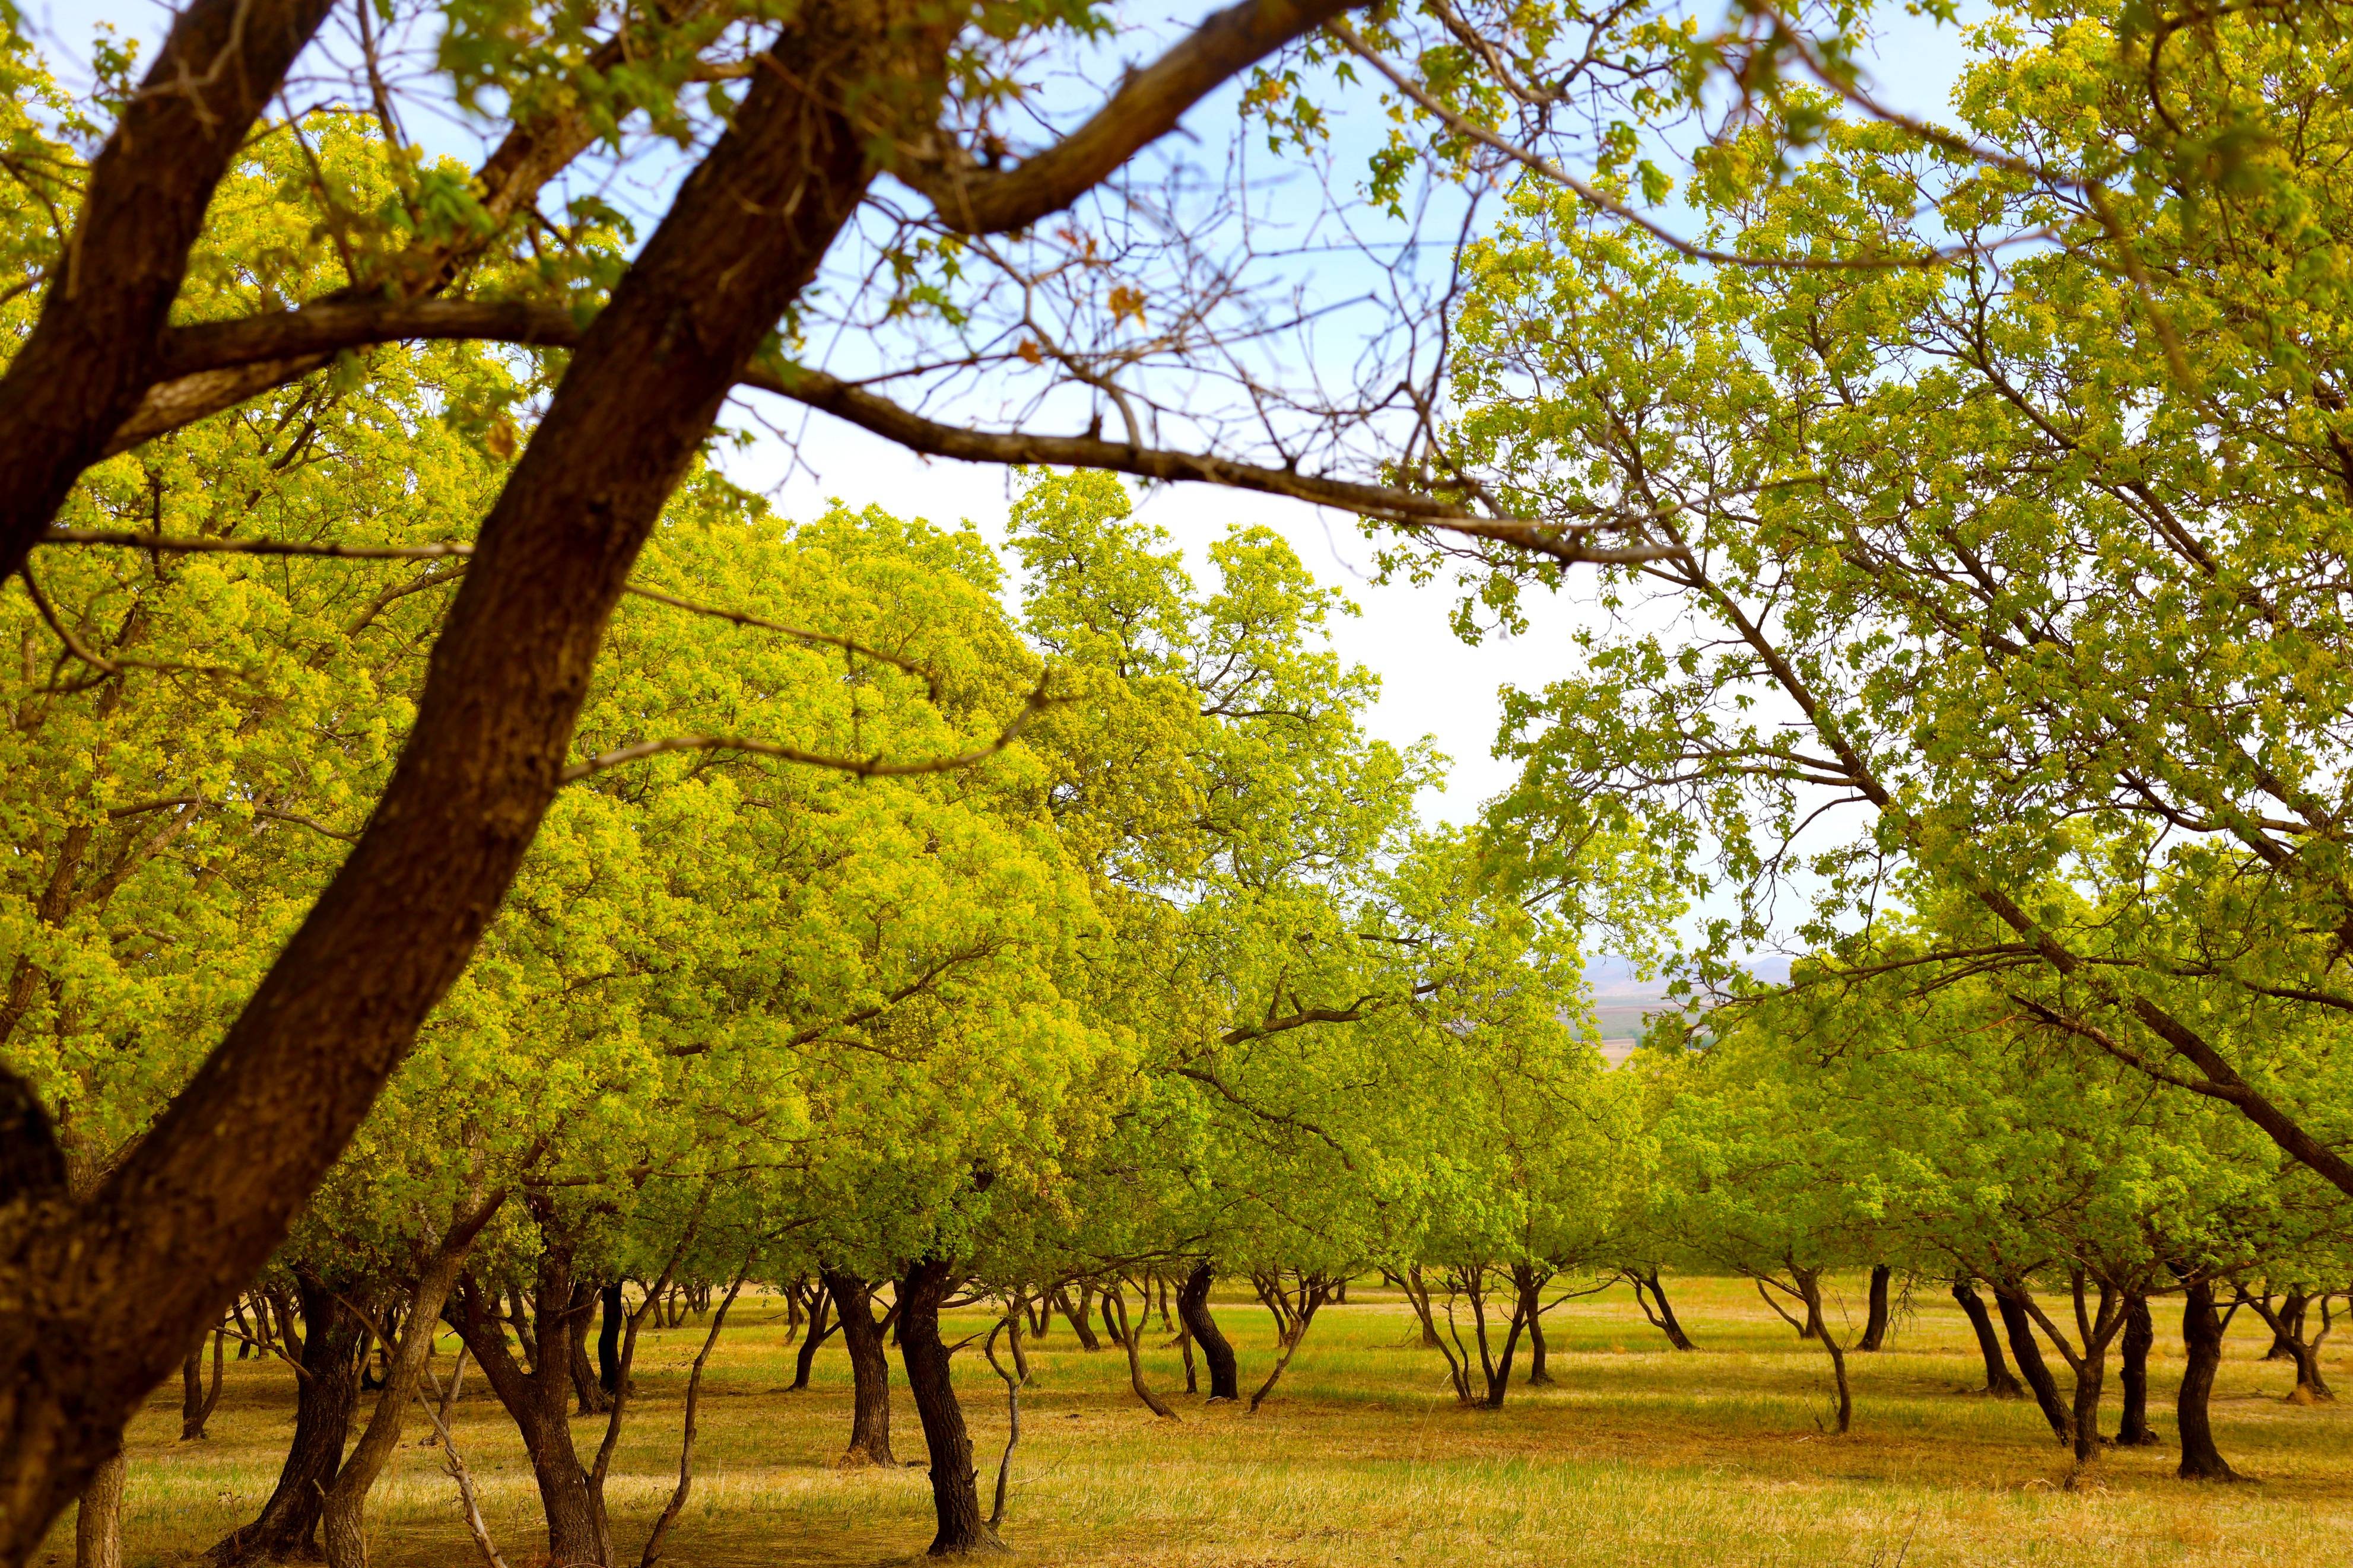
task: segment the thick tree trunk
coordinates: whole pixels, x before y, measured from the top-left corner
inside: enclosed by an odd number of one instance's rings
[[[2154,1446],[2162,1441],[2147,1421],[2147,1361],[2156,1338],[2147,1295],[2136,1292],[2127,1298],[2121,1343],[2120,1383],[2122,1407],[2116,1444],[2125,1447]]]
[[[808,1331],[797,1357],[795,1381],[790,1386],[792,1391],[805,1391],[809,1387],[815,1358],[821,1345],[834,1332],[836,1321],[831,1314],[831,1293],[821,1287],[811,1304]]]
[[[123,1568],[121,1534],[127,1468],[125,1458],[120,1451],[99,1466],[79,1499],[75,1531],[76,1568]]]
[[[604,1285],[599,1293],[601,1318],[597,1341],[597,1383],[608,1401],[620,1392],[620,1342],[626,1314],[622,1284],[617,1280]]]
[[[1868,1316],[1864,1331],[1854,1347],[1857,1352],[1874,1352],[1881,1351],[1890,1326],[1892,1268],[1887,1264],[1873,1266],[1870,1275]]]
[[[791,9],[740,104],[575,350],[542,420],[486,520],[438,640],[406,743],[364,831],[224,1037],[148,1132],[89,1197],[50,1192],[14,1207],[0,1261],[0,1563],[22,1563],[193,1339],[259,1270],[405,1055],[423,1020],[468,963],[564,778],[574,731],[611,614],[640,550],[748,361],[807,282],[871,184],[889,134],[874,117],[928,127],[961,13],[892,1],[813,0]],[[43,321],[0,383],[0,560],[13,568],[80,469],[135,404],[213,184],[326,7],[322,0],[200,0],[182,15],[105,155],[137,166],[93,172],[73,254],[131,267],[47,295]]]
[[[2009,1366],[1984,1300],[1966,1279],[1955,1278],[1950,1291],[1969,1320],[1978,1341],[1986,1373],[1985,1394],[1997,1399],[2010,1400],[2025,1398],[2025,1390]]]
[[[871,1313],[871,1286],[852,1273],[829,1269],[822,1275],[830,1300],[834,1302],[851,1366],[853,1381],[853,1424],[848,1447],[839,1462],[843,1467],[896,1465],[891,1442],[889,1364],[882,1327]]]
[[[2060,1398],[2055,1381],[2042,1355],[2031,1316],[2010,1289],[1995,1286],[1996,1302],[2006,1330],[2011,1352],[2020,1371],[2058,1442],[2070,1443],[2073,1427],[2072,1417]]]
[[[340,1469],[356,1402],[364,1326],[337,1301],[335,1291],[322,1279],[306,1271],[297,1273],[303,1325],[294,1434],[276,1487],[257,1518],[212,1547],[207,1555],[216,1566],[316,1556],[315,1533],[326,1492]]]
[[[559,1247],[550,1246],[542,1253],[536,1270],[533,1353],[528,1370],[508,1351],[489,1296],[469,1278],[460,1288],[460,1329],[473,1355],[522,1436],[546,1519],[550,1561],[565,1568],[586,1563],[610,1568],[614,1560],[605,1509],[576,1454],[570,1425],[573,1397],[564,1305],[571,1300],[570,1258]]]
[[[1630,1269],[1629,1273],[1633,1281],[1637,1301],[1648,1320],[1666,1336],[1672,1349],[1681,1352],[1695,1351],[1696,1346],[1683,1328],[1663,1289],[1659,1269],[1653,1268],[1647,1273]]]
[[[1233,1350],[1215,1321],[1208,1303],[1215,1275],[1208,1261],[1198,1262],[1178,1293],[1177,1307],[1194,1345],[1198,1347],[1209,1373],[1209,1400],[1239,1400],[1238,1362]]]
[[[2209,1400],[2223,1355],[2224,1328],[2211,1280],[2186,1280],[2182,1327],[2185,1364],[2176,1408],[2182,1458],[2177,1473],[2184,1479],[2236,1481],[2242,1479],[2220,1453],[2212,1436]]]
[[[929,1468],[937,1529],[929,1551],[934,1556],[1000,1552],[1005,1549],[984,1518],[979,1500],[972,1444],[954,1387],[949,1352],[940,1335],[938,1308],[955,1285],[955,1271],[945,1261],[927,1261],[912,1268],[900,1284],[898,1322],[902,1360],[929,1449]]]

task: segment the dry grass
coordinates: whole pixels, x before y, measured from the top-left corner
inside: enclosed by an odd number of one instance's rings
[[[2221,1445],[2261,1486],[2218,1488],[2175,1481],[2169,1447],[2108,1454],[2088,1489],[2059,1490],[2067,1466],[2031,1405],[1986,1402],[1967,1324],[1947,1297],[1923,1297],[1883,1354],[1853,1357],[1859,1402],[1855,1434],[1830,1436],[1825,1363],[1736,1281],[1683,1281],[1678,1302],[1702,1352],[1672,1354],[1621,1291],[1559,1309],[1552,1329],[1554,1389],[1514,1388],[1502,1412],[1459,1411],[1402,1304],[1374,1291],[1323,1314],[1276,1397],[1255,1417],[1178,1399],[1182,1423],[1157,1423],[1133,1399],[1118,1353],[1082,1354],[1061,1324],[1035,1357],[1007,1537],[1024,1557],[1051,1564],[1363,1565],[1445,1560],[1499,1564],[2330,1564],[2353,1560],[2353,1404],[2305,1409],[2284,1404],[2286,1368],[2257,1360],[2266,1342],[2241,1313],[2214,1405]],[[922,1470],[836,1470],[849,1416],[846,1363],[836,1341],[819,1357],[818,1388],[792,1395],[780,1301],[746,1300],[715,1353],[704,1399],[699,1484],[664,1560],[683,1568],[904,1563],[929,1541],[928,1491]],[[232,1372],[207,1441],[178,1446],[176,1400],[160,1395],[132,1428],[126,1550],[130,1563],[180,1561],[252,1513],[272,1481],[291,1422],[290,1374],[249,1362]],[[685,1368],[702,1338],[694,1322],[640,1347],[639,1391],[611,1489],[621,1550],[631,1561],[673,1478]],[[450,1484],[413,1435],[374,1503],[377,1568],[473,1568]],[[526,1568],[544,1542],[517,1435],[475,1379],[454,1426],[511,1564]],[[1001,1384],[972,1352],[957,1363],[988,1486],[1005,1425]],[[1268,1363],[1271,1329],[1257,1306],[1225,1299],[1219,1316],[1242,1352],[1245,1384]],[[2157,1426],[2168,1433],[2179,1350],[2164,1342],[2152,1371]],[[893,1432],[902,1459],[922,1456],[921,1430],[901,1386]],[[1183,1387],[1176,1352],[1154,1351],[1146,1364],[1163,1391]],[[50,1543],[54,1560],[70,1561],[70,1523]],[[601,1424],[579,1423],[584,1454]]]

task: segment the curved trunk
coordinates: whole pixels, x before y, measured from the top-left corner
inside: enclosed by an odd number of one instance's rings
[[[839,1463],[844,1467],[896,1465],[891,1443],[889,1367],[882,1327],[871,1313],[871,1286],[853,1273],[828,1269],[822,1275],[828,1297],[835,1304],[853,1376],[853,1424],[849,1444]]]
[[[2042,1353],[2031,1317],[2011,1289],[1996,1285],[1996,1300],[2017,1365],[2058,1442],[2071,1442],[2073,1422],[2066,1406],[2061,1402],[2053,1377]]]
[[[491,1302],[470,1278],[460,1285],[460,1330],[478,1363],[522,1436],[546,1521],[550,1561],[567,1568],[587,1563],[610,1568],[613,1559],[606,1512],[576,1453],[570,1424],[573,1397],[563,1304],[571,1300],[568,1256],[554,1248],[543,1253],[536,1271],[533,1355],[526,1370],[508,1350]]]
[[[898,1324],[902,1360],[929,1449],[929,1469],[937,1529],[929,1551],[934,1556],[1003,1551],[1002,1544],[986,1521],[979,1502],[971,1440],[953,1385],[950,1354],[941,1337],[937,1312],[955,1283],[954,1270],[946,1262],[928,1261],[913,1266],[900,1284]]]
[[[217,1328],[212,1333],[211,1380],[208,1393],[202,1388],[202,1342],[191,1352],[184,1369],[184,1396],[181,1442],[202,1440],[210,1417],[218,1402],[223,1385],[225,1333]]]
[[[808,1331],[797,1357],[795,1380],[790,1386],[791,1391],[806,1391],[809,1385],[815,1358],[822,1343],[835,1331],[831,1316],[831,1294],[820,1285],[809,1307]]]
[[[2025,1390],[2009,1366],[1985,1302],[1967,1279],[1956,1277],[1951,1285],[1951,1293],[1968,1317],[1977,1338],[1986,1373],[1985,1394],[1997,1399],[2012,1400],[2025,1397]]]
[[[1140,1343],[1144,1331],[1144,1314],[1148,1314],[1150,1304],[1147,1293],[1141,1312],[1135,1321],[1130,1322],[1124,1304],[1124,1294],[1115,1284],[1105,1293],[1106,1310],[1115,1310],[1120,1341],[1125,1351],[1132,1387],[1138,1397],[1156,1416],[1168,1419],[1178,1419],[1173,1410],[1151,1390],[1145,1379],[1140,1360]]]
[[[1844,1436],[1852,1430],[1852,1397],[1843,1349],[1823,1323],[1819,1281],[1820,1270],[1791,1269],[1807,1310],[1806,1319],[1811,1335],[1823,1346],[1832,1366],[1836,1405],[1836,1431]]]
[[[2147,1296],[2135,1291],[2126,1303],[2126,1320],[2121,1340],[2120,1382],[2122,1408],[2116,1444],[2125,1447],[2155,1446],[2161,1440],[2147,1422],[2147,1360],[2156,1338]]]
[[[1074,1309],[1066,1289],[1055,1292],[1055,1303],[1071,1326],[1083,1350],[1092,1352],[1101,1350],[1102,1345],[1090,1321],[1092,1304],[1092,1287],[1082,1284],[1077,1304]]]
[[[1857,1352],[1874,1352],[1881,1351],[1890,1326],[1892,1268],[1882,1263],[1873,1267],[1870,1274],[1868,1319],[1863,1333],[1854,1347]]]
[[[2182,1453],[2178,1475],[2184,1479],[2235,1481],[2241,1479],[2220,1453],[2212,1436],[2208,1405],[2222,1357],[2224,1328],[2211,1280],[2186,1281],[2182,1329],[2185,1355],[2183,1378],[2177,1399],[2177,1417]]]
[[[1648,1320],[1666,1336],[1672,1347],[1678,1352],[1695,1351],[1696,1347],[1683,1328],[1663,1289],[1659,1269],[1653,1268],[1646,1274],[1639,1270],[1628,1270],[1633,1283],[1637,1303]]]
[[[592,1282],[576,1281],[565,1312],[567,1367],[577,1403],[577,1413],[584,1415],[606,1413],[610,1404],[597,1368],[590,1363],[586,1349],[591,1318],[600,1304],[601,1289]]]
[[[313,1556],[317,1551],[314,1537],[325,1494],[339,1471],[357,1397],[363,1327],[336,1300],[334,1292],[315,1275],[297,1274],[303,1329],[294,1434],[276,1487],[257,1518],[214,1546],[206,1555],[220,1568],[258,1561]]]
[[[1202,1259],[1188,1275],[1177,1296],[1177,1309],[1193,1343],[1198,1348],[1209,1373],[1208,1398],[1212,1401],[1240,1399],[1236,1353],[1216,1322],[1208,1304],[1214,1276],[1210,1262]]]

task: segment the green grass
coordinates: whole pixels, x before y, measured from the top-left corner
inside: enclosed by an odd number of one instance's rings
[[[2257,1360],[2268,1340],[2241,1313],[2213,1405],[2223,1451],[2262,1485],[2219,1488],[2176,1481],[2171,1447],[2107,1453],[2086,1488],[2062,1489],[2068,1464],[2031,1405],[1987,1402],[1968,1325],[1947,1297],[1923,1295],[1882,1354],[1855,1356],[1856,1431],[1832,1436],[1826,1363],[1736,1281],[1683,1280],[1677,1303],[1702,1351],[1673,1354],[1621,1291],[1564,1306],[1550,1318],[1556,1388],[1514,1387],[1503,1411],[1461,1411],[1403,1305],[1375,1290],[1324,1311],[1275,1395],[1257,1416],[1186,1400],[1176,1352],[1154,1349],[1146,1370],[1184,1419],[1159,1423],[1133,1398],[1119,1353],[1081,1354],[1064,1324],[1036,1349],[1006,1538],[1024,1557],[1051,1564],[1366,1565],[1472,1561],[1500,1564],[2331,1564],[2353,1561],[2353,1407],[2287,1405],[2288,1369]],[[836,1469],[849,1422],[846,1363],[836,1340],[819,1355],[817,1388],[794,1395],[780,1301],[746,1299],[714,1354],[706,1383],[696,1490],[664,1560],[680,1567],[902,1563],[929,1542],[929,1497],[923,1470]],[[206,1442],[178,1445],[176,1389],[159,1394],[131,1432],[126,1555],[131,1563],[184,1560],[250,1515],[272,1484],[292,1420],[291,1376],[281,1365],[235,1364]],[[694,1321],[640,1345],[638,1387],[610,1491],[620,1552],[631,1563],[672,1481],[686,1368],[702,1337]],[[478,1563],[435,1452],[417,1446],[420,1423],[374,1500],[372,1560],[380,1568]],[[542,1556],[544,1538],[520,1439],[476,1375],[453,1426],[511,1568]],[[1003,1387],[973,1352],[956,1361],[987,1489],[1004,1432]],[[1223,1298],[1217,1310],[1241,1353],[1246,1389],[1271,1362],[1271,1326],[1256,1304]],[[2152,1413],[2169,1437],[2179,1341],[2161,1301]],[[922,1458],[921,1428],[900,1385],[892,1433],[902,1460]],[[50,1542],[55,1560],[70,1561],[70,1521]],[[582,1420],[576,1436],[591,1453],[602,1420]]]

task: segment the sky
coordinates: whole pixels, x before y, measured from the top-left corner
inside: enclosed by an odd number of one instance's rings
[[[1505,687],[1535,688],[1571,670],[1579,613],[1574,593],[1550,602],[1530,601],[1531,624],[1525,635],[1466,646],[1449,628],[1454,592],[1441,582],[1423,586],[1374,581],[1374,547],[1352,517],[1272,497],[1187,484],[1155,489],[1140,496],[1139,516],[1170,533],[1199,569],[1208,546],[1233,523],[1266,525],[1286,538],[1318,578],[1344,590],[1362,613],[1335,622],[1333,639],[1341,656],[1378,674],[1381,695],[1368,720],[1375,733],[1403,746],[1429,736],[1451,761],[1445,783],[1419,803],[1427,821],[1462,823],[1510,782],[1510,768],[1491,755]],[[968,519],[992,539],[1001,539],[1014,480],[1001,468],[923,458],[825,416],[771,402],[759,413],[798,437],[795,448],[765,433],[723,460],[732,478],[767,493],[786,516],[809,516],[833,499],[947,523]],[[1867,74],[1881,99],[1900,110],[1941,118],[1962,57],[1957,31],[1896,8],[1886,17]],[[83,77],[94,23],[103,20],[153,46],[171,14],[154,0],[23,0],[23,9],[55,67],[70,85]],[[411,132],[434,143],[459,130],[453,122],[439,135],[413,116]],[[1187,16],[1190,5],[1165,5],[1169,20]],[[1215,100],[1196,113],[1216,114]]]

